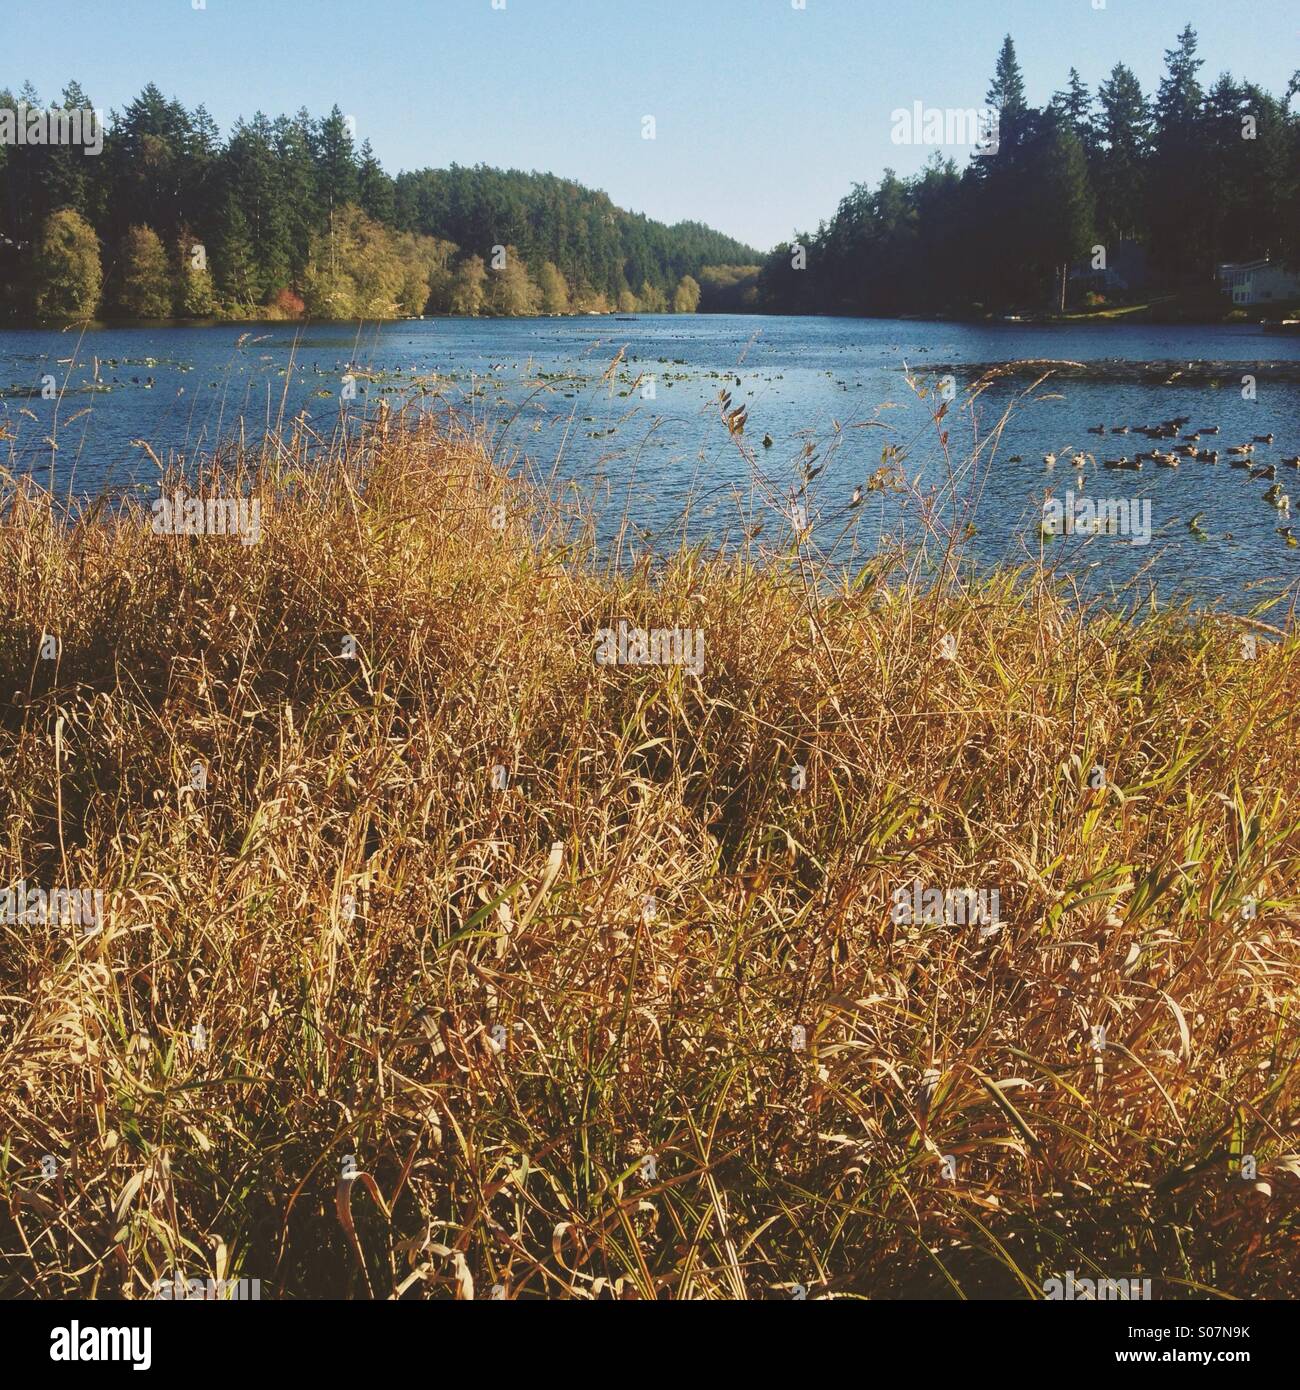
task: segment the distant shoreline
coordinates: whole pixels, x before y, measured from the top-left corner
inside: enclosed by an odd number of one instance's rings
[[[844,319],[858,321],[942,323],[1010,328],[1039,327],[1091,328],[1096,327],[1175,325],[1190,327],[1254,327],[1276,332],[1300,332],[1299,307],[1289,308],[1279,315],[1254,317],[1238,310],[1217,316],[1166,317],[1149,314],[1149,306],[1137,306],[1131,311],[1107,311],[1079,314],[864,314],[827,312],[788,313],[771,310],[699,310],[694,313],[587,313],[512,315],[427,314],[422,316],[385,318],[355,317],[332,318],[272,316],[264,317],[138,318],[52,319],[18,318],[0,322],[0,331],[63,330],[84,324],[87,329],[240,327],[252,329],[284,324],[306,327],[350,323],[392,324],[455,321],[487,323],[595,319],[624,322],[662,318],[679,319],[735,317],[749,319],[774,318]]]

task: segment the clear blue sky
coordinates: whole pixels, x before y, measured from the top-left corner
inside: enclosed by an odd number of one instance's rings
[[[191,107],[204,102],[225,132],[237,116],[342,107],[389,170],[478,162],[554,172],[608,191],[616,203],[666,221],[698,219],[765,249],[794,230],[814,228],[856,181],[874,182],[887,165],[909,174],[930,151],[890,144],[890,114],[913,103],[962,108],[981,105],[1004,32],[1015,38],[1031,101],[1040,104],[1062,85],[1072,62],[1093,89],[1119,59],[1132,66],[1148,91],[1158,81],[1165,51],[1189,19],[1199,32],[1206,79],[1227,68],[1280,94],[1300,61],[1300,10],[1281,0],[1107,0],[1102,10],[1090,0],[808,0],[800,11],[787,0],[507,0],[504,11],[483,0],[216,0],[196,12],[190,0],[11,0],[6,7],[0,87],[30,79],[46,101],[75,77],[101,109],[120,108],[150,80]],[[641,119],[656,116],[657,140],[641,139]]]

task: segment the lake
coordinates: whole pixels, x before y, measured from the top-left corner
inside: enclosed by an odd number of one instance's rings
[[[1091,593],[1107,593],[1138,577],[1161,594],[1239,610],[1300,580],[1300,551],[1279,531],[1292,521],[1266,499],[1271,480],[1229,467],[1228,446],[1272,433],[1275,443],[1256,445],[1256,464],[1276,463],[1278,482],[1300,510],[1300,473],[1281,461],[1300,453],[1300,371],[1270,372],[1262,363],[1300,364],[1300,339],[1247,325],[1211,326],[970,324],[771,316],[639,316],[632,319],[442,319],[388,324],[155,326],[0,331],[0,416],[10,468],[49,481],[52,437],[56,491],[82,496],[128,487],[151,498],[157,469],[134,441],[146,439],[158,454],[188,461],[233,433],[253,437],[303,411],[323,435],[376,410],[380,399],[454,409],[491,430],[503,457],[528,458],[547,479],[575,482],[601,505],[606,535],[622,515],[664,544],[680,529],[692,537],[734,536],[738,498],[768,515],[763,539],[779,537],[804,467],[817,470],[804,502],[815,541],[849,558],[872,554],[879,535],[898,526],[899,493],[869,489],[857,507],[852,493],[881,470],[886,445],[904,450],[901,468],[921,489],[938,488],[940,515],[953,516],[940,429],[956,465],[1033,380],[1001,380],[963,405],[971,364],[1042,358],[1120,364],[1103,379],[1051,380],[1016,406],[997,445],[959,479],[957,493],[973,507],[968,552],[978,563],[1023,562],[1044,550]],[[1176,471],[1145,463],[1141,472],[1106,471],[1101,460],[1172,444],[1087,433],[1090,426],[1154,424],[1184,416],[1221,432],[1199,442],[1222,452],[1218,466],[1183,459]],[[1150,505],[1151,543],[1139,546],[1128,533],[1041,538],[1046,490],[1056,497]],[[1174,376],[1170,384],[1132,379],[1122,363],[1175,363],[1191,378],[1196,361],[1236,364],[1215,386]],[[958,395],[940,427],[907,381],[907,370],[931,388],[951,369]],[[742,442],[757,457],[760,484],[719,416],[718,395],[748,408]],[[66,388],[62,402],[40,398],[46,374]],[[1094,456],[1080,471],[1067,462],[1077,450]],[[357,397],[341,400],[345,375],[352,375]],[[1255,375],[1254,400],[1244,397],[1240,380]]]

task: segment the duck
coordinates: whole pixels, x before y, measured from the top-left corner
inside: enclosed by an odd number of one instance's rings
[[[1010,463],[1021,463],[1024,459],[1019,455],[1009,457],[1008,462]]]
[[[1197,456],[1200,461],[1212,464],[1218,464],[1220,456],[1218,450],[1204,450],[1198,452]]]
[[[1246,455],[1255,452],[1255,443],[1247,443],[1230,446],[1228,452],[1235,455]]]
[[[1215,425],[1207,427],[1201,427],[1198,432],[1200,435],[1213,436],[1219,434],[1219,427]]]
[[[1155,462],[1158,467],[1172,468],[1176,469],[1179,465],[1176,456],[1170,453],[1161,453],[1157,452],[1155,456]]]
[[[1295,546],[1300,543],[1294,536],[1292,527],[1289,526],[1277,528],[1277,533],[1283,536],[1286,540],[1288,546]]]
[[[1130,433],[1130,428],[1127,424],[1120,426],[1116,426],[1111,428],[1111,433],[1117,435],[1126,435]]]
[[[1265,435],[1259,435],[1253,436],[1253,443],[1260,444],[1271,445],[1274,441],[1274,436],[1271,432]]]
[[[1251,479],[1258,478],[1276,479],[1276,465],[1269,464],[1249,470]]]
[[[1300,455],[1296,456],[1282,459],[1283,465],[1295,468],[1300,468]]]
[[[1275,482],[1270,487],[1264,495],[1265,500],[1276,506],[1278,500],[1282,495],[1281,485]]]
[[[1106,428],[1104,424],[1102,425],[1087,427],[1087,432],[1096,435],[1106,435]]]
[[[1057,455],[1053,452],[1048,452],[1043,457],[1043,462],[1046,467],[1051,468],[1055,466],[1057,461]]]
[[[1117,459],[1107,459],[1103,461],[1103,468],[1109,470],[1119,470],[1125,468],[1129,462],[1127,456],[1122,456]]]
[[[1250,460],[1248,456],[1238,456],[1230,458],[1229,462],[1231,467],[1241,469],[1248,469],[1250,466]]]

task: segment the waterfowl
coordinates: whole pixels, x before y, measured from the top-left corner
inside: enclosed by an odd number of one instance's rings
[[[1255,449],[1254,443],[1248,443],[1231,446],[1228,449],[1229,454],[1242,455],[1253,453]]]
[[[1258,444],[1262,444],[1271,445],[1274,440],[1274,434],[1270,434],[1253,436],[1253,441]]]
[[[765,434],[762,441],[763,448],[769,448],[773,447],[774,442],[770,434]]]
[[[1293,533],[1293,528],[1288,526],[1277,528],[1277,533],[1283,536],[1289,546],[1296,546],[1298,543]]]
[[[1218,450],[1204,450],[1197,453],[1197,457],[1201,461],[1212,464],[1218,464],[1220,455]]]
[[[1197,513],[1194,517],[1189,520],[1187,524],[1188,529],[1193,535],[1204,538],[1206,534],[1201,528],[1199,522],[1204,515],[1203,511]]]
[[[1197,457],[1197,450],[1195,446],[1191,444],[1180,444],[1174,452],[1182,457],[1193,459]]]
[[[1099,425],[1094,427],[1087,427],[1087,432],[1096,435],[1104,435],[1106,432],[1106,427],[1103,425]]]
[[[1176,456],[1170,453],[1161,453],[1157,452],[1154,457],[1154,461],[1158,467],[1175,468],[1179,466],[1178,461]]]
[[[1046,467],[1051,468],[1055,466],[1057,461],[1057,454],[1050,452],[1043,455],[1043,462]]]
[[[1275,482],[1266,492],[1264,495],[1265,500],[1275,505],[1282,494],[1281,485]]]
[[[1260,478],[1276,479],[1276,465],[1269,464],[1249,470],[1251,479]]]
[[[1125,455],[1118,459],[1107,459],[1103,461],[1103,468],[1110,470],[1117,470],[1122,469],[1127,465],[1129,461]]]
[[[1283,465],[1295,468],[1300,468],[1300,456],[1296,456],[1289,458],[1285,458],[1281,461]]]
[[[1008,463],[1019,463],[1023,461],[1022,456],[1017,455],[1009,457]]]
[[[1230,458],[1229,462],[1231,467],[1241,469],[1248,469],[1250,465],[1249,457],[1244,455]]]
[[[1198,432],[1202,435],[1218,435],[1219,431],[1219,428],[1216,424],[1215,426],[1205,427],[1201,427]]]
[[[1127,435],[1130,431],[1130,427],[1126,425],[1120,426],[1112,427],[1111,432],[1112,434],[1121,435]]]

